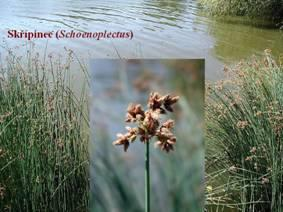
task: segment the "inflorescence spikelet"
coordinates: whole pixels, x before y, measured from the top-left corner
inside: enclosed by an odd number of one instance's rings
[[[115,145],[124,145],[124,151],[128,151],[127,150],[130,144],[135,141],[138,136],[140,141],[144,143],[148,142],[155,137],[157,141],[156,140],[155,146],[156,146],[167,152],[174,150],[174,145],[176,142],[176,138],[173,133],[172,130],[174,126],[174,122],[171,118],[163,123],[160,123],[160,116],[165,114],[168,112],[173,112],[172,106],[179,100],[179,96],[174,96],[169,94],[162,96],[156,92],[152,92],[149,97],[147,105],[147,109],[145,112],[140,104],[130,104],[128,107],[125,122],[130,123],[134,123],[137,125],[134,127],[126,127],[127,131],[125,134],[117,134],[118,139],[112,143]]]

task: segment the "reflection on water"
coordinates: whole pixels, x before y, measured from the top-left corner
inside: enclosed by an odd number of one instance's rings
[[[215,56],[221,60],[229,63],[240,60],[247,57],[251,56],[253,54],[261,54],[267,48],[271,49],[273,53],[277,56],[283,53],[283,32],[277,29],[265,28],[261,26],[245,25],[233,22],[213,21],[209,26],[209,34],[215,38],[215,42],[214,47],[212,52]]]
[[[131,30],[135,33],[133,40],[105,40],[97,41],[88,39],[62,40],[58,41],[54,39],[49,41],[49,49],[58,51],[65,46],[75,50],[81,56],[89,55],[96,58],[116,58],[120,56],[124,58],[188,58],[205,57],[207,61],[207,78],[217,78],[216,71],[221,68],[223,62],[232,62],[255,53],[260,53],[266,48],[272,48],[275,53],[282,53],[283,46],[282,31],[275,29],[263,28],[242,24],[243,20],[239,21],[235,20],[229,22],[225,21],[217,21],[204,16],[200,10],[196,0],[122,0],[118,1],[110,0],[103,1],[99,0],[64,0],[60,1],[50,0],[43,1],[31,0],[11,0],[0,2],[1,37],[6,38],[7,29],[17,29],[49,31],[59,29],[85,31],[96,31],[107,30],[116,31]],[[18,45],[23,40],[8,40],[9,45]],[[36,40],[40,45],[45,44],[46,40]]]
[[[177,22],[185,19],[185,15],[187,8],[187,1],[185,0],[168,1],[160,0],[145,0],[144,4],[145,12],[142,13],[147,17],[151,17],[157,20],[159,20],[159,23],[165,24],[181,28],[184,26],[177,25]],[[148,19],[143,19],[146,20]]]

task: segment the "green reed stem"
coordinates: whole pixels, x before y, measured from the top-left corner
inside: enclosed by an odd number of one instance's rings
[[[146,141],[145,144],[145,212],[150,212],[150,173],[149,156],[149,141]]]

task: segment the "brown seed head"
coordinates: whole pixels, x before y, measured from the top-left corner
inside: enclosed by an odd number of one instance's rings
[[[136,128],[126,127],[126,128],[128,131],[125,135],[129,140],[131,143],[134,142],[138,134],[138,128]]]
[[[147,111],[146,114],[145,118],[142,124],[143,124],[144,128],[148,135],[153,136],[154,136],[155,133],[159,126],[159,122],[157,118],[153,112],[149,111]]]
[[[158,141],[156,142],[156,146],[161,148],[161,150],[165,150],[167,152],[171,151],[169,150],[174,150],[174,146],[173,146],[176,142],[176,138],[173,133],[169,129],[165,127],[161,127],[160,130],[157,131],[156,134]]]
[[[167,95],[163,97],[164,101],[164,106],[167,111],[172,112],[173,112],[173,110],[172,105],[176,103],[179,99],[179,96],[175,96]]]
[[[238,127],[236,128],[245,129],[249,124],[249,122],[247,121],[238,121],[236,125]]]
[[[168,120],[162,124],[161,128],[173,129],[174,125],[174,120],[170,119]]]
[[[145,115],[145,114],[140,104],[130,104],[128,107],[126,117],[126,122],[136,122],[138,120],[143,120]]]
[[[6,191],[5,187],[4,187],[0,185],[0,199],[3,199],[5,195],[5,189]]]
[[[156,92],[151,92],[148,102],[148,110],[145,112],[140,104],[130,104],[127,110],[126,118],[125,122],[134,122],[138,125],[134,128],[126,127],[127,133],[117,135],[118,139],[112,143],[115,145],[124,145],[124,151],[128,151],[127,150],[131,142],[134,142],[137,137],[139,137],[140,141],[144,143],[150,141],[153,136],[157,138],[156,146],[160,147],[163,151],[169,152],[174,149],[174,145],[176,142],[176,138],[171,131],[174,125],[174,121],[170,119],[162,124],[161,125],[159,121],[161,115],[166,113],[166,110],[172,112],[173,112],[172,105],[176,103],[179,99],[179,96],[175,96],[169,95],[162,96]]]
[[[165,113],[165,110],[162,108],[163,104],[163,98],[160,94],[156,92],[152,92],[150,95],[149,99],[148,100],[148,108],[153,111],[157,111],[156,110],[160,111],[161,114]]]
[[[125,128],[129,131],[125,134],[117,134],[118,139],[112,143],[114,144],[112,145],[124,145],[124,151],[126,152],[130,144],[130,143],[134,142],[137,136],[138,132],[138,128],[135,128],[127,127]]]
[[[129,146],[129,141],[127,137],[125,135],[121,134],[117,134],[118,139],[112,143],[114,144],[112,145],[123,145],[124,147],[124,151],[126,152]]]
[[[262,177],[261,182],[263,184],[268,184],[269,183],[269,179],[266,177]]]

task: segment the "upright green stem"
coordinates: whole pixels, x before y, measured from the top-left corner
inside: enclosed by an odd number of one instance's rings
[[[146,141],[145,144],[145,212],[150,212],[150,173],[149,156],[149,141]]]

